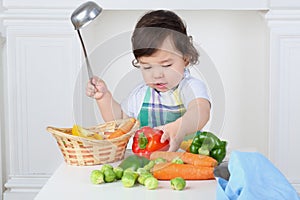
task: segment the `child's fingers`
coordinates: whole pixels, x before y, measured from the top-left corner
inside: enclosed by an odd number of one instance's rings
[[[91,77],[93,78],[89,80],[89,83],[91,83],[91,85],[96,85],[97,83],[100,79],[96,76],[93,76],[95,77]]]
[[[170,152],[174,152],[178,150],[180,146],[180,142],[177,141],[176,138],[172,138],[174,139],[171,139],[170,144],[169,142],[170,146],[168,150]]]
[[[169,134],[162,129],[160,130],[163,130],[164,133],[163,134],[161,137],[161,138],[160,142],[163,143],[167,140],[169,140],[170,137]]]
[[[98,78],[92,80],[94,80],[93,84],[94,82],[94,86],[97,90],[97,92],[104,92],[108,89],[106,89],[106,85],[104,81]]]
[[[86,90],[86,94],[88,97],[92,97],[93,96],[93,92],[89,90]]]
[[[153,128],[155,129],[163,131],[163,134],[160,141],[162,143],[166,140],[166,136],[167,137],[165,132],[164,125],[162,126],[158,126]]]
[[[169,146],[168,152],[173,152],[177,151],[177,150],[174,145],[173,146],[171,142],[170,144],[170,148]]]
[[[108,91],[105,82],[103,80],[96,76],[93,77],[93,78],[88,81],[86,88],[86,95],[97,100],[101,99],[106,92]]]
[[[91,86],[91,83],[87,83],[89,84],[86,86],[86,95],[90,97],[94,97],[93,96],[95,92],[95,88],[92,84]]]

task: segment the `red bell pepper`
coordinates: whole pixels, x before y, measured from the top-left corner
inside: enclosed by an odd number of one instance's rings
[[[132,150],[134,154],[148,158],[149,158],[152,152],[160,150],[161,151],[168,150],[169,146],[169,141],[167,140],[163,143],[160,142],[161,137],[163,133],[163,131],[158,129],[154,129],[148,126],[146,126],[136,131],[133,139]]]

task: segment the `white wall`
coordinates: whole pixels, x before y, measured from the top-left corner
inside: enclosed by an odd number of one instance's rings
[[[3,121],[4,119],[1,111],[0,116],[0,154],[1,158],[0,163],[0,191],[1,197],[0,195],[0,200],[2,200],[3,185],[4,179],[3,175],[2,160],[4,160],[4,156],[2,150],[3,144],[3,140],[2,138],[4,134],[2,134],[2,132],[4,133],[3,128],[4,124]],[[4,106],[3,101],[3,93],[4,95],[3,88],[3,76],[0,76],[0,110],[4,110],[3,107]],[[2,47],[3,49],[3,42],[1,36],[0,38],[0,74],[4,73],[3,72],[3,57],[5,56],[2,56],[3,52]]]
[[[185,21],[188,27],[188,33],[193,36],[195,44],[207,53],[215,66],[217,73],[209,76],[220,76],[224,89],[225,101],[225,114],[225,118],[220,130],[217,134],[229,141],[229,149],[252,150],[256,150],[261,152],[266,155],[268,154],[268,66],[267,45],[268,37],[267,28],[261,12],[255,11],[181,11],[176,11]],[[114,52],[119,50],[114,47],[106,46],[105,42],[109,41],[123,34],[128,38],[128,44],[130,48],[130,36],[129,32],[133,29],[136,22],[145,11],[104,11],[102,15],[91,25],[83,30],[83,33],[87,48],[90,53],[94,63],[98,63],[100,59],[105,59],[107,55],[99,55],[99,48],[106,48],[107,52]],[[110,66],[110,70],[102,74],[104,79],[112,90],[116,90],[116,86],[122,77],[134,69],[131,65],[131,55],[120,55]],[[104,71],[103,66],[92,66],[96,70]],[[95,106],[92,112],[99,112]],[[211,79],[215,77],[203,77]],[[139,82],[141,77],[137,77]],[[207,87],[212,88],[212,84]],[[217,110],[215,114],[220,114]]]

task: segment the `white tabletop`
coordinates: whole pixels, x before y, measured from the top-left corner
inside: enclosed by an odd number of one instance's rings
[[[182,200],[194,198],[201,199],[207,199],[209,200],[216,199],[216,186],[217,188],[216,180],[192,181],[187,181],[185,190],[179,191],[172,190],[170,186],[170,181],[159,181],[159,187],[155,190],[148,190],[143,186],[138,184],[131,188],[124,188],[120,180],[112,183],[106,183],[98,185],[93,185],[90,181],[90,174],[92,170],[101,168],[101,165],[91,166],[72,166],[62,163],[41,190],[36,197],[35,200],[81,200],[85,199],[89,200],[110,199],[114,199],[147,200],[159,199]],[[117,166],[120,162],[110,163],[114,166]]]

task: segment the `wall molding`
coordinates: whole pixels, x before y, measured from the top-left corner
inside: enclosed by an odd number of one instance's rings
[[[4,137],[3,139],[4,133],[4,118],[2,112],[0,115],[0,153],[2,159],[4,157],[2,146],[3,147],[4,145]],[[3,50],[4,37],[3,39],[0,35],[0,74],[3,74],[3,63],[4,65],[3,58],[3,53],[2,48]],[[3,166],[4,162],[1,158],[0,162],[0,194],[4,193],[3,192],[3,179],[4,181]],[[4,111],[4,98],[3,100],[4,94],[1,88],[0,91],[0,110]],[[0,77],[0,85],[3,85],[4,82],[3,77]],[[0,197],[0,200],[2,200],[2,194]]]
[[[300,64],[300,59],[298,59],[300,55],[300,11],[292,11],[282,10],[280,11],[272,11],[266,14],[266,19],[270,28],[270,58],[269,62],[270,70],[270,88],[269,101],[270,105],[269,118],[269,159],[282,171],[299,193],[300,191],[300,176],[295,173],[295,168],[299,168],[299,162],[294,161],[292,157],[297,156],[294,152],[298,152],[300,149],[293,141],[297,141],[298,130],[294,128],[297,126],[295,122],[295,112],[300,109],[293,99],[300,99],[300,96],[297,96],[295,92],[295,84],[299,85],[299,79],[297,80],[294,76],[300,72],[296,63]]]
[[[17,196],[27,193],[27,195],[33,195],[35,196],[47,181],[48,180],[50,176],[19,176],[17,177],[11,177],[5,184],[5,188],[7,189],[4,193],[4,199],[11,199],[7,197],[9,196]]]
[[[45,132],[46,126],[53,124],[61,124],[62,127],[72,123],[72,105],[70,105],[73,97],[74,81],[81,66],[81,53],[76,33],[71,26],[68,20],[21,20],[23,19],[12,20],[8,19],[3,21],[5,28],[7,60],[4,70],[5,88],[4,92],[5,102],[5,114],[6,124],[5,128],[6,150],[6,176],[8,179],[5,185],[6,190],[4,194],[4,199],[32,199],[45,183],[55,169],[63,160],[55,141],[50,134]],[[59,93],[55,88],[51,87],[52,81],[59,82],[63,89]],[[61,115],[53,116],[57,111],[53,112],[57,107],[60,108],[59,113]],[[58,105],[51,99],[60,98]],[[40,98],[44,103],[37,104]],[[47,91],[42,90],[46,85]],[[45,152],[44,146],[48,146]],[[39,110],[35,109],[39,106]]]
[[[37,9],[39,10],[33,9],[27,9],[21,8],[23,9],[16,9],[4,10],[0,16],[2,19],[7,20],[16,20],[21,19],[23,20],[28,19],[32,19],[37,20],[37,19],[41,20],[54,19],[69,19],[73,10],[71,9]]]
[[[274,9],[269,11],[268,12],[265,16],[266,19],[271,26],[273,22],[280,24],[281,22],[288,23],[294,23],[300,20],[300,10],[288,10],[286,9],[282,10],[278,10]]]
[[[105,9],[110,10],[144,10],[164,8],[170,9],[183,10],[222,10],[267,10],[269,7],[269,0],[228,0],[224,1],[214,0],[209,1],[203,0],[193,1],[195,0],[186,0],[184,3],[180,0],[151,1],[145,0],[131,0],[129,4],[127,1],[117,0],[108,1],[106,0],[95,0],[95,2]],[[62,1],[58,0],[52,0],[49,5],[43,2],[45,1],[33,0],[29,0],[25,1],[19,0],[3,0],[3,7],[7,9],[14,9],[18,8],[35,9],[39,8],[40,9],[46,8],[57,9],[65,8],[69,9],[73,9],[85,1],[83,0],[66,0]]]

